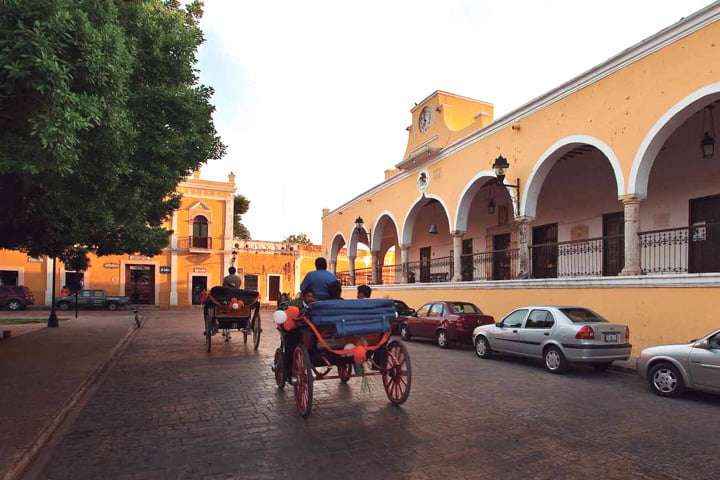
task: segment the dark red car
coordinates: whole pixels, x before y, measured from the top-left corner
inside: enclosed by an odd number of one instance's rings
[[[435,339],[441,348],[448,348],[451,342],[458,342],[472,344],[472,332],[479,325],[494,324],[494,318],[488,315],[484,315],[480,309],[472,303],[456,301],[437,301],[424,304],[414,315],[407,317],[399,327],[400,335],[403,340],[409,340],[413,337],[418,337]]]

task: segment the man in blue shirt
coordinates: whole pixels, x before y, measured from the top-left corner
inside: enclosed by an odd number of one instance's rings
[[[337,281],[336,276],[331,272],[327,270],[327,260],[323,257],[318,257],[315,261],[316,270],[307,273],[300,286],[300,290],[304,292],[308,287],[314,292],[316,300],[326,300],[330,298],[328,287],[332,282]]]

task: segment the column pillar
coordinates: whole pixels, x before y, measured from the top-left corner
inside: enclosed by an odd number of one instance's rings
[[[639,217],[640,203],[644,199],[634,195],[628,195],[620,197],[624,207],[624,267],[619,274],[621,276],[632,276],[641,274],[639,231]]]
[[[349,265],[349,282],[350,286],[354,286],[355,284],[355,256],[350,256],[348,257]]]
[[[453,242],[453,275],[451,281],[458,282],[462,280],[462,271],[461,273],[462,264],[461,260],[462,256],[462,239],[465,232],[457,231],[452,232]]]
[[[378,264],[379,252],[375,251],[371,251],[371,257],[372,273],[371,280],[373,285],[377,285],[379,282],[379,266]]]
[[[331,260],[330,263],[330,271],[334,274],[336,274],[337,262],[333,260]]]
[[[518,246],[519,266],[519,270],[517,274],[517,279],[525,279],[530,278],[530,251],[529,247],[530,243],[530,224],[534,217],[521,216],[516,218],[516,220],[518,227]]]
[[[401,246],[401,283],[408,284],[408,274],[409,250],[409,246]]]

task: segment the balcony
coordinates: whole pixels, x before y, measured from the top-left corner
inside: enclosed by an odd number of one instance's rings
[[[196,251],[205,252],[212,249],[212,237],[195,237],[192,236],[188,237],[178,238],[177,249],[187,249],[191,251]]]
[[[698,225],[641,232],[639,234],[642,274],[706,273],[711,272],[720,272],[720,223],[704,223]]]

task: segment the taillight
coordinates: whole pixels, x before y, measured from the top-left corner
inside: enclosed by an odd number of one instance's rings
[[[630,337],[630,331],[628,326],[626,326],[625,329],[625,340],[628,341],[629,341]]]
[[[586,326],[581,327],[581,329],[577,332],[575,337],[576,339],[585,340],[591,340],[595,338],[594,329],[593,331],[592,327],[586,325]]]

